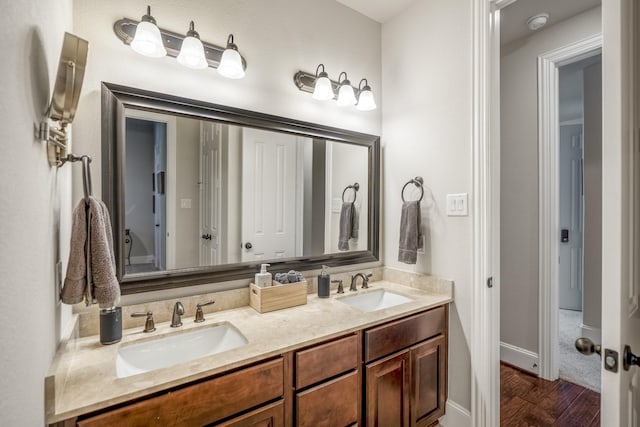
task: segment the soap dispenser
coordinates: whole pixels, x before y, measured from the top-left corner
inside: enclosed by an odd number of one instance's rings
[[[272,286],[272,274],[267,271],[267,267],[271,264],[261,264],[261,271],[255,274],[255,285],[259,287],[268,287]]]
[[[323,298],[328,298],[330,295],[330,276],[327,271],[327,266],[323,264],[322,270],[317,279],[318,289],[317,293],[318,297]]]

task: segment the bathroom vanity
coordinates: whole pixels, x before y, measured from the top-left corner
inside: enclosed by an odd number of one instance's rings
[[[447,353],[448,305],[451,301],[451,291],[438,293],[385,281],[371,283],[371,289],[357,291],[362,295],[381,291],[406,297],[409,301],[391,307],[369,311],[358,309],[340,300],[346,296],[332,294],[328,300],[309,295],[309,304],[265,314],[260,314],[246,307],[209,314],[203,327],[185,321],[185,331],[172,331],[163,323],[153,334],[144,334],[139,331],[125,331],[123,342],[112,346],[100,346],[94,337],[82,338],[69,343],[59,352],[47,382],[48,423],[57,426],[190,426],[211,425],[234,426],[345,426],[357,425],[431,426],[443,415],[447,391]],[[117,379],[114,362],[120,348],[141,341],[207,327],[228,321],[246,336],[247,344],[241,347],[173,366]]]

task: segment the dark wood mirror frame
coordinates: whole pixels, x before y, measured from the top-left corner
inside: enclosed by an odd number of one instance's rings
[[[379,260],[380,190],[380,138],[376,136],[225,106],[102,82],[102,198],[110,211],[113,229],[117,276],[120,282],[122,294],[128,294],[250,278],[258,271],[259,262],[238,263],[207,267],[199,267],[124,276],[125,257],[123,247],[124,225],[124,182],[125,108],[143,110],[249,127],[335,141],[367,147],[368,151],[368,201],[368,250],[274,260],[269,260],[272,272],[288,271],[292,269],[300,271],[319,269],[322,265],[335,266],[375,262]]]

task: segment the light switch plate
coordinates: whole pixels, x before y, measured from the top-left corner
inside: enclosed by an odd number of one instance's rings
[[[342,199],[340,198],[333,198],[332,201],[332,212],[336,213],[340,213],[342,205]]]
[[[192,204],[192,199],[187,198],[185,199],[180,199],[182,209],[190,209]]]
[[[455,194],[446,194],[446,211],[448,216],[468,216],[468,193],[459,193]]]

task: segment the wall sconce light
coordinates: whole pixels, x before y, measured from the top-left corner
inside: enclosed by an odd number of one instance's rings
[[[376,105],[373,94],[369,85],[367,79],[363,78],[360,82],[358,88],[358,102],[356,108],[361,111],[370,111],[376,109]],[[364,88],[362,85],[364,81]]]
[[[182,65],[194,69],[200,69],[207,68],[208,65],[206,60],[203,46],[198,33],[194,30],[194,22],[191,20],[189,29],[183,42],[179,53],[176,59]]]
[[[246,67],[246,61],[240,54],[237,47],[233,41],[233,34],[229,35],[226,48],[211,44],[200,39],[199,34],[195,31],[193,21],[191,21],[189,29],[185,36],[157,27],[155,19],[150,15],[150,7],[147,5],[147,14],[142,17],[140,22],[127,18],[122,18],[114,23],[114,34],[126,45],[130,45],[134,51],[146,56],[155,57],[171,56],[177,59],[179,63],[191,68],[204,68],[209,67],[218,69],[220,74],[229,78],[244,78]]]
[[[339,84],[338,97],[336,103],[339,106],[346,106],[355,105],[357,101],[355,95],[354,90],[347,76],[347,72],[341,72],[339,76],[338,83]],[[344,79],[341,78],[344,74]]]
[[[347,72],[342,72],[339,76],[339,82],[331,81],[324,69],[324,64],[319,64],[314,74],[303,71],[298,71],[294,76],[294,83],[300,91],[311,93],[314,99],[323,100],[336,99],[335,93],[338,92],[336,104],[341,106],[348,105],[353,105],[357,103],[356,108],[361,111],[369,111],[377,108],[371,88],[368,84],[367,79],[361,79],[358,89],[353,87],[347,77]]]
[[[228,78],[237,79],[243,78],[246,75],[243,67],[242,59],[234,42],[234,38],[233,34],[229,34],[227,42],[227,45],[222,55],[219,65],[217,69],[218,73]]]

